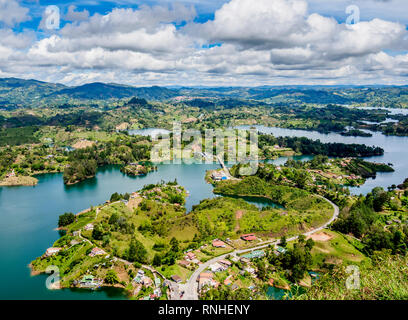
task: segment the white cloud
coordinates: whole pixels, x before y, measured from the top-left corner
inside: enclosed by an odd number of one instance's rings
[[[0,29],[0,44],[7,47],[11,49],[23,49],[27,48],[34,42],[35,38],[35,33],[32,31],[27,31],[19,33],[15,33],[10,29]]]
[[[30,17],[28,16],[29,8],[21,7],[16,0],[0,0],[0,24],[1,22],[8,26],[13,26],[22,22],[30,20]]]
[[[374,19],[347,26],[333,18],[310,12],[306,0],[256,0],[256,6],[253,0],[231,0],[215,12],[214,19],[203,23],[193,23],[196,11],[192,7],[177,5],[172,7],[158,6],[142,6],[137,9],[115,9],[105,15],[95,14],[89,17],[86,11],[77,12],[73,6],[68,11],[69,20],[73,21],[54,34],[37,41],[25,50],[30,41],[29,36],[17,35],[10,30],[0,30],[0,72],[36,74],[43,79],[75,84],[92,81],[119,82],[132,84],[229,85],[249,85],[287,83],[329,83],[395,81],[405,82],[408,74],[408,56],[402,48],[408,48],[406,26],[396,22]],[[390,50],[403,50],[400,54],[392,56]],[[181,21],[186,21],[185,27],[176,27]]]
[[[89,11],[85,9],[82,11],[76,11],[76,6],[72,5],[71,4],[68,8],[68,11],[64,18],[66,20],[75,22],[76,21],[86,21],[89,17]]]

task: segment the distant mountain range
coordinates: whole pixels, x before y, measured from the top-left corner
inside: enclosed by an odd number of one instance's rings
[[[408,104],[408,86],[394,86],[292,86],[230,87],[207,88],[203,87],[196,88],[176,87],[169,88],[156,86],[148,87],[135,87],[127,85],[95,82],[77,86],[68,86],[34,80],[28,80],[13,78],[0,78],[0,107],[16,107],[73,104],[85,104],[100,101],[110,101],[135,97],[152,101],[165,101],[178,96],[185,96],[187,101],[191,96],[195,99],[194,104],[201,104],[199,100],[206,101],[219,98],[223,101],[229,101],[229,105],[234,105],[233,99],[262,101],[268,103],[300,103],[323,104],[375,104],[383,106],[392,106],[397,103]]]
[[[86,100],[101,100],[130,98],[135,96],[141,98],[149,100],[163,100],[171,98],[179,94],[176,92],[178,91],[156,86],[150,87],[134,87],[125,85],[100,83],[98,82],[71,87],[60,84],[56,84],[32,80],[27,80],[12,78],[4,78],[0,80],[0,104],[10,103],[11,104],[22,104],[26,103],[31,104],[37,102],[42,104],[45,100],[57,103],[71,99]]]
[[[60,96],[65,95],[72,98],[81,99],[94,99],[101,100],[114,98],[115,99],[129,98],[134,96],[148,100],[161,100],[168,99],[177,95],[176,91],[161,87],[156,86],[150,87],[143,87],[139,88],[130,86],[115,84],[108,84],[96,82],[74,87],[69,87],[53,93],[51,96]]]

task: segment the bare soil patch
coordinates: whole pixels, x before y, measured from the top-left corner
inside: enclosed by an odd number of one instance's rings
[[[235,218],[237,222],[236,221],[235,232],[239,231],[240,227],[239,221],[242,217],[244,213],[244,211],[242,210],[237,210],[235,214]]]
[[[81,140],[77,142],[72,146],[72,147],[76,149],[82,149],[93,146],[95,143],[95,142],[87,140]]]
[[[308,239],[310,238],[314,241],[318,241],[325,242],[330,240],[334,237],[333,236],[324,232],[320,232],[318,233],[313,234],[309,236],[308,235]]]

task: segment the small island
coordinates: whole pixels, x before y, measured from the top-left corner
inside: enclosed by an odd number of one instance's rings
[[[157,166],[155,166],[151,163],[149,162],[146,162],[142,163],[131,163],[127,165],[121,167],[120,170],[123,173],[129,176],[136,176],[145,175],[149,173],[150,172],[157,171]]]

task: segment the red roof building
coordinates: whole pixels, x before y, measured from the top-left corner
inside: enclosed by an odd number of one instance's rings
[[[212,243],[213,246],[219,248],[225,248],[226,246],[226,245],[223,241],[219,240],[214,240]]]
[[[196,258],[196,256],[193,252],[189,252],[186,254],[186,258],[190,260],[192,260]]]
[[[241,240],[242,239],[246,241],[253,241],[257,239],[255,235],[256,234],[251,233],[253,234],[246,234],[241,236]]]

